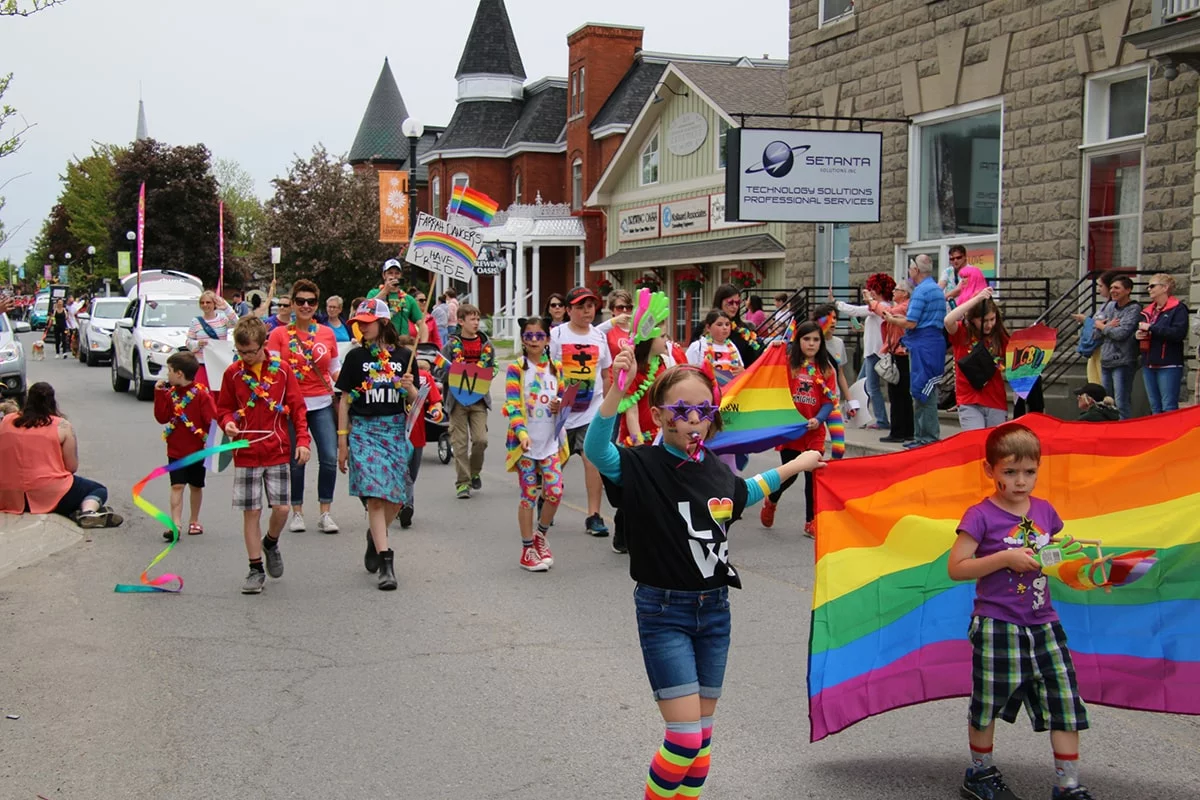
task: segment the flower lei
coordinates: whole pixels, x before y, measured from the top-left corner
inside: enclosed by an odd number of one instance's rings
[[[731,350],[728,354],[729,357],[725,367],[718,365],[713,347],[715,343],[710,335],[703,336],[703,345],[702,349],[705,362],[713,371],[714,376],[719,370],[732,372],[730,368],[736,364],[740,366],[740,355],[737,350],[735,345],[726,340],[725,344],[729,346]]]
[[[270,389],[276,381],[281,365],[281,360],[278,353],[271,352],[267,364],[267,368],[261,380],[257,378],[243,365],[239,373],[242,380],[250,388],[250,394],[245,406],[235,412],[235,420],[245,420],[248,410],[255,407],[257,400],[263,400],[270,411],[287,415],[289,411],[287,407],[271,398]]]
[[[351,403],[355,402],[364,393],[378,386],[385,385],[390,385],[405,395],[405,391],[401,385],[403,371],[397,373],[389,354],[385,355],[382,349],[377,342],[371,342],[370,347],[370,357],[372,361],[368,362],[368,374],[361,384],[349,392]]]
[[[748,344],[752,350],[757,351],[761,350],[763,346],[756,331],[752,328],[746,327],[736,320],[731,320],[732,331],[737,333],[741,336],[742,340]]]
[[[833,410],[826,420],[825,424],[830,435],[832,454],[835,459],[841,459],[845,453],[845,426],[838,396],[832,391],[825,381],[825,377],[819,374],[815,364],[812,360],[807,360],[805,367],[806,373],[814,385],[819,382],[824,390],[824,399],[833,404]]]
[[[627,447],[633,447],[646,444],[652,444],[656,435],[657,434],[647,431],[641,433],[640,437],[635,441],[632,435],[626,435],[622,441],[622,444]]]
[[[623,414],[630,408],[637,404],[653,384],[658,375],[661,364],[660,357],[656,355],[652,357],[648,365],[647,372],[647,376],[634,392],[631,393],[621,400],[618,406],[618,414]]]
[[[177,420],[183,423],[186,428],[204,441],[207,437],[207,433],[198,428],[188,417],[186,413],[186,408],[196,397],[200,388],[199,384],[193,384],[191,388],[180,398],[172,387],[169,391],[173,406],[173,418],[166,424],[162,433],[162,437],[165,442],[175,429]]]
[[[310,338],[306,341],[301,341],[294,321],[288,324],[289,342],[289,349],[288,364],[296,374],[298,381],[304,381],[313,373],[314,365],[313,348],[315,344],[318,327],[315,322],[310,322],[307,331]]]

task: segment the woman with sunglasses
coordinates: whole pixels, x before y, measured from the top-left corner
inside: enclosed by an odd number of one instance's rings
[[[1143,375],[1152,414],[1157,414],[1178,409],[1183,374],[1185,367],[1184,343],[1187,338],[1189,313],[1188,307],[1175,297],[1176,282],[1173,276],[1161,273],[1152,276],[1148,285],[1150,301],[1142,311],[1135,336],[1140,345],[1143,358]]]
[[[236,313],[223,297],[219,297],[214,291],[203,291],[198,300],[201,314],[195,317],[186,335],[186,347],[195,354],[200,367],[194,379],[195,383],[210,387],[205,365],[205,347],[213,340],[227,340],[238,321]],[[218,392],[212,392],[214,403],[218,398]]]
[[[722,284],[714,291],[713,309],[721,312],[730,319],[732,324],[729,339],[737,349],[746,368],[752,365],[762,351],[763,345],[757,334],[754,326],[743,320],[741,313],[741,290],[732,284]]]
[[[550,294],[543,309],[543,317],[550,319],[550,327],[554,328],[567,322],[567,309],[564,296],[556,292]]]

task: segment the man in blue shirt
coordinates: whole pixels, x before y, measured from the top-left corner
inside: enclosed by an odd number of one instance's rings
[[[915,440],[905,447],[917,447],[937,441],[940,437],[940,427],[937,414],[937,388],[945,368],[946,341],[944,335],[944,320],[946,313],[946,302],[943,292],[933,277],[934,266],[929,256],[921,253],[909,264],[909,277],[915,288],[910,301],[905,319],[899,322],[907,331],[902,340],[910,355],[910,389],[914,404],[914,428]]]

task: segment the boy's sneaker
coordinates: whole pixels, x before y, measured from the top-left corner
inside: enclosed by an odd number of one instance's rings
[[[289,523],[288,530],[292,532],[302,532],[306,531],[306,524],[302,514],[298,512],[293,512],[291,519]]]
[[[585,525],[586,532],[595,537],[607,537],[609,534],[609,530],[604,523],[600,514],[593,514],[587,518]]]
[[[255,569],[250,569],[241,590],[242,594],[257,594],[262,592],[265,582],[265,572]]]
[[[401,527],[405,529],[410,528],[412,524],[414,515],[414,508],[410,505],[403,505],[398,515]]]
[[[770,528],[773,526],[777,504],[769,500],[769,498],[764,498],[762,507],[760,510],[760,522],[764,528]]]
[[[815,530],[814,523],[811,521],[805,523],[804,530],[804,535],[808,538],[815,539]]]
[[[972,768],[966,771],[963,784],[960,790],[960,796],[969,800],[1020,800],[1018,796],[1009,789],[1003,780],[1000,771],[994,766],[979,770]]]
[[[520,566],[527,571],[536,572],[545,572],[549,570],[549,567],[540,557],[535,547],[523,547],[520,562]]]
[[[330,512],[323,512],[320,517],[318,528],[321,532],[328,534],[334,534],[338,533],[340,529],[331,516]],[[303,525],[303,521],[301,517],[301,525]]]
[[[267,548],[268,536],[264,536],[262,544],[263,555],[266,571],[272,578],[280,578],[283,573],[283,562],[277,541],[274,548]]]
[[[611,541],[611,549],[618,554],[627,554],[628,552],[623,526],[617,526],[613,534]]]
[[[472,476],[470,483],[470,488],[477,491],[482,489],[482,484],[481,477],[478,473]]]
[[[1071,787],[1073,788],[1064,789],[1056,787],[1053,791],[1052,796],[1052,800],[1093,800],[1092,796],[1088,790],[1083,786]]]
[[[471,485],[468,483],[456,484],[456,495],[457,499],[469,499],[471,495],[470,494]]]
[[[545,536],[539,533],[535,533],[534,538],[534,547],[538,556],[548,568],[554,566],[554,561],[552,553],[549,547]]]

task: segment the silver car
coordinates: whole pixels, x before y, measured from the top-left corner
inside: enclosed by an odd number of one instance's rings
[[[102,361],[109,361],[112,357],[112,336],[118,320],[124,317],[125,310],[130,304],[129,297],[99,297],[94,299],[88,313],[79,315],[80,339],[80,360],[86,362],[88,366],[96,366]]]
[[[17,339],[7,314],[0,314],[0,396],[16,398],[19,404],[24,405],[27,388],[26,360],[22,344]]]

